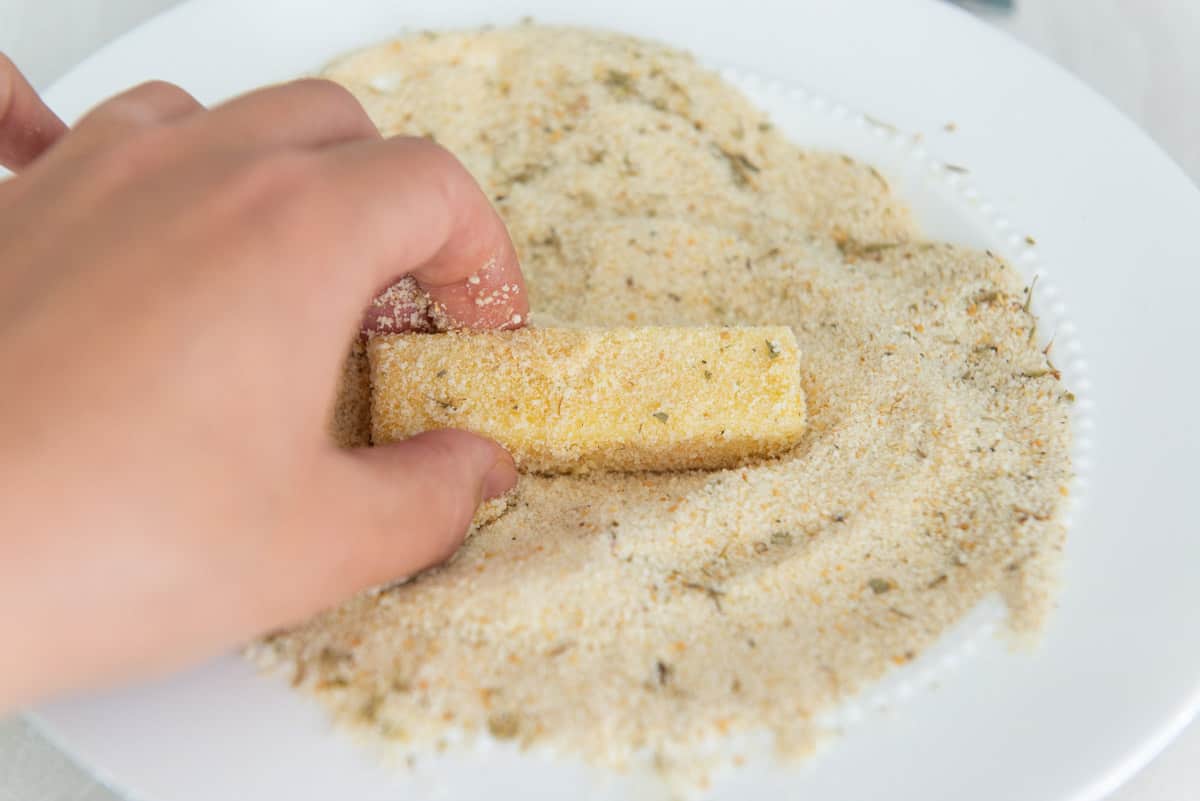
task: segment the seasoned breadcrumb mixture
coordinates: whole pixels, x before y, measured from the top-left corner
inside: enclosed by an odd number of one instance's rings
[[[451,728],[560,749],[601,765],[621,766],[645,753],[667,772],[696,775],[698,744],[713,737],[769,730],[783,756],[805,753],[814,740],[816,714],[914,657],[987,594],[1000,593],[1014,631],[1035,631],[1049,606],[1064,530],[1060,519],[1069,483],[1069,394],[1038,344],[1027,289],[1009,266],[988,254],[925,241],[877,171],[839,155],[804,151],[786,141],[746,99],[683,53],[622,35],[524,25],[516,29],[414,36],[351,56],[326,72],[356,93],[385,133],[428,134],[460,155],[508,221],[529,282],[534,322],[588,326],[719,324],[790,325],[799,341],[810,426],[800,446],[785,458],[731,471],[523,478],[506,511],[499,504],[450,563],[402,585],[362,596],[260,646],[258,658],[291,671],[296,684],[316,693],[340,719],[406,749],[435,741]],[[355,352],[337,426],[344,442],[364,437],[362,353]]]

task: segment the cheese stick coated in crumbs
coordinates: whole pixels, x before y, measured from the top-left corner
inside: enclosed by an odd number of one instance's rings
[[[651,471],[733,467],[751,458],[777,455],[795,447],[805,428],[806,410],[800,375],[798,346],[790,327],[656,327],[599,329],[535,328],[498,332],[458,332],[380,336],[370,342],[373,441],[378,444],[403,439],[429,429],[462,428],[494,439],[508,449],[521,469],[532,472]]]

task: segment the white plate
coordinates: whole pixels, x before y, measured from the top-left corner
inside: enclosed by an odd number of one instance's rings
[[[755,765],[718,786],[720,797],[768,796],[855,801],[874,798],[993,801],[1090,801],[1107,793],[1159,751],[1200,705],[1200,642],[1189,614],[1200,608],[1200,541],[1190,504],[1200,444],[1193,411],[1200,386],[1194,371],[1200,282],[1194,233],[1200,220],[1200,193],[1146,137],[1096,95],[1042,59],[942,3],[890,0],[823,2],[605,0],[592,10],[559,8],[553,0],[485,0],[403,4],[389,0],[193,0],[114,43],[73,71],[48,93],[52,104],[69,119],[113,91],[151,76],[179,82],[206,101],[312,70],[336,54],[410,28],[510,22],[528,13],[540,21],[598,25],[662,39],[694,50],[710,63],[728,67],[796,140],[859,154],[884,168],[932,234],[1001,251],[1026,272],[1046,275],[1043,313],[1059,320],[1056,351],[1082,404],[1076,434],[1091,449],[1078,455],[1088,486],[1069,538],[1060,603],[1038,652],[1015,654],[994,638],[978,636],[987,610],[980,611],[911,669],[832,718],[847,733],[817,759],[790,773]],[[347,738],[332,731],[317,707],[228,657],[188,674],[102,696],[60,702],[35,712],[42,729],[117,790],[146,801],[225,798],[360,799],[443,797],[551,798],[574,794],[617,797],[639,784],[632,778],[605,779],[583,768],[496,749],[421,761],[414,775],[383,770]],[[860,111],[924,138],[897,137],[862,118]],[[969,176],[943,169],[946,162],[970,167]]]

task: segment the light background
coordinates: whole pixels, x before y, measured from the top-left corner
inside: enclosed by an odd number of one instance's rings
[[[1148,132],[1200,184],[1200,6],[1189,0],[1017,0],[1014,14],[1002,15],[987,12],[984,4],[969,2],[988,22],[1013,34],[1090,83]],[[175,4],[179,0],[0,0],[0,50],[8,54],[40,89],[46,86],[91,52],[153,14]],[[115,797],[90,779],[16,717],[0,723],[0,801],[114,801]],[[1194,723],[1167,751],[1112,797],[1110,801],[1178,801],[1200,797],[1200,724]]]

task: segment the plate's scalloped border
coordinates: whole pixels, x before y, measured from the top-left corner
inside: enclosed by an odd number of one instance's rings
[[[967,175],[942,160],[917,136],[894,127],[806,85],[738,67],[717,64],[719,75],[740,90],[768,95],[781,104],[790,104],[870,135],[882,145],[883,161],[864,160],[887,171],[890,164],[915,163],[931,187],[950,188],[961,210],[996,239],[990,250],[1007,260],[1028,282],[1038,281],[1032,306],[1042,324],[1041,332],[1050,332],[1064,384],[1077,396],[1071,413],[1073,474],[1071,494],[1061,522],[1069,529],[1085,497],[1095,448],[1092,387],[1083,348],[1061,292],[1035,243],[1028,242],[1011,219],[981,195]],[[1005,616],[1004,606],[993,598],[982,602],[910,664],[889,671],[880,680],[816,717],[817,726],[827,735],[847,734],[858,724],[916,698],[946,682],[976,654],[982,642],[996,635]],[[758,732],[706,742],[699,748],[713,759],[714,780],[728,774],[732,753],[747,748],[756,753],[750,761],[756,761],[770,745]],[[520,752],[516,745],[451,729],[444,739],[468,753],[484,756],[496,751]],[[414,797],[435,797],[449,790],[444,776],[429,773],[424,759],[406,768]],[[589,771],[597,781],[583,797],[599,796],[607,791],[605,771]],[[563,755],[550,747],[536,747],[525,755],[544,760],[560,760]],[[95,777],[108,788],[127,792],[121,783],[89,763]],[[36,729],[57,745],[60,739],[36,717],[31,718]],[[387,761],[393,761],[398,753],[381,749],[376,753]],[[630,763],[636,778],[640,764],[636,758]],[[687,797],[708,794],[698,788]]]
[[[1028,283],[1037,282],[1032,304],[1042,334],[1049,332],[1055,353],[1066,353],[1066,359],[1055,363],[1076,399],[1071,412],[1073,473],[1071,492],[1061,521],[1068,530],[1084,496],[1094,448],[1091,385],[1076,326],[1069,320],[1067,307],[1038,250],[996,206],[981,196],[965,171],[938,158],[917,135],[903,131],[806,86],[741,68],[719,64],[714,66],[722,78],[747,95],[770,95],[772,102],[796,106],[871,135],[880,145],[880,159],[862,159],[885,171],[906,161],[916,165],[933,192],[946,196],[938,187],[949,188],[958,209],[995,240],[988,249],[1005,259]],[[998,598],[988,597],[978,604],[911,663],[888,671],[879,680],[815,717],[822,747],[866,720],[914,699],[946,682],[975,656],[982,643],[998,634],[1007,611]],[[715,779],[731,770],[733,754],[747,750],[760,756],[771,744],[762,732],[748,732],[737,736],[713,738],[698,745],[698,751],[710,759]],[[512,745],[452,728],[443,735],[446,742],[475,755],[515,749]],[[435,793],[446,789],[438,778],[411,766],[408,774],[416,785]],[[563,755],[550,745],[531,748],[525,755],[546,760],[561,759]],[[650,762],[650,753],[639,753],[629,764],[635,776]],[[688,798],[703,790],[682,791]],[[592,792],[604,792],[603,781]]]
[[[1071,493],[1061,519],[1068,530],[1084,496],[1094,448],[1091,385],[1076,326],[1069,320],[1067,307],[1036,244],[1018,232],[1017,226],[971,184],[968,173],[938,158],[916,134],[902,131],[821,92],[793,82],[726,65],[714,65],[721,77],[748,95],[767,95],[772,103],[789,104],[869,135],[880,144],[878,158],[867,157],[862,160],[884,170],[910,162],[939,197],[952,196],[957,209],[995,240],[987,245],[994,254],[1002,257],[1030,284],[1037,281],[1032,306],[1039,320],[1041,334],[1049,333],[1055,353],[1067,355],[1058,366],[1066,386],[1077,396],[1071,412],[1073,475]],[[929,692],[948,680],[974,657],[983,642],[997,635],[1007,611],[998,598],[989,597],[980,602],[912,663],[892,669],[874,683],[814,718],[823,747],[863,722]],[[757,761],[771,746],[765,732],[748,732],[737,736],[713,738],[698,745],[698,751],[711,761],[714,780],[728,774],[737,752],[755,754],[747,761]],[[481,756],[498,751],[518,750],[512,745],[452,728],[443,735],[446,742],[463,751]],[[425,772],[423,760],[407,770],[414,789],[435,794],[448,790],[441,777]],[[538,746],[525,754],[541,760],[560,760],[563,755],[551,746]],[[634,778],[649,765],[651,754],[642,751],[630,761]],[[687,797],[706,795],[700,788],[678,788]],[[396,753],[381,749],[378,754],[391,762]],[[605,782],[601,779],[591,794],[606,792]],[[604,774],[593,770],[592,775],[600,780]]]
[[[715,65],[721,77],[748,95],[759,94],[869,133],[884,146],[885,162],[874,165],[887,170],[887,156],[917,167],[936,193],[938,184],[951,190],[959,209],[996,239],[989,249],[1006,260],[1035,290],[1031,305],[1043,333],[1051,334],[1039,344],[1054,346],[1050,357],[1061,373],[1063,383],[1076,396],[1071,413],[1073,474],[1070,495],[1060,521],[1069,531],[1086,495],[1095,447],[1092,388],[1087,360],[1074,323],[1069,319],[1068,308],[1036,242],[1019,232],[1011,218],[982,196],[965,171],[937,157],[918,134],[905,132],[808,86],[735,66]],[[831,732],[843,732],[871,715],[907,701],[943,682],[974,656],[981,642],[994,636],[1007,613],[1002,604],[994,600],[982,602],[913,663],[890,672],[871,687],[818,716],[818,725]]]

